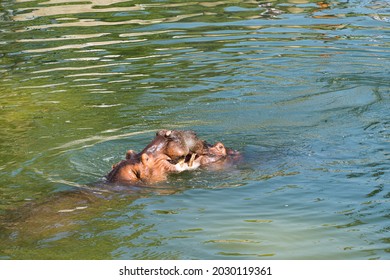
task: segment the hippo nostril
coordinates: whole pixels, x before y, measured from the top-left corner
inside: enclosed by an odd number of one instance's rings
[[[171,130],[167,130],[169,131],[166,131],[165,136],[168,137],[171,135],[172,131]]]

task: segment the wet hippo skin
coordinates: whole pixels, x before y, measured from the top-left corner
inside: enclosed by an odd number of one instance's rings
[[[168,173],[179,172],[183,169],[173,164],[168,161],[170,158],[164,154],[160,154],[154,155],[151,153],[142,153],[139,159],[137,156],[131,155],[131,157],[126,159],[114,165],[112,170],[106,177],[109,182],[127,183],[140,182],[156,182],[164,180],[167,178]]]
[[[158,182],[166,179],[168,174],[196,168],[197,165],[188,166],[184,161],[177,163],[180,159],[184,159],[192,151],[204,145],[202,140],[198,139],[195,133],[191,131],[160,130],[156,134],[155,138],[138,154],[132,150],[126,151],[126,159],[121,161],[113,166],[111,171],[106,177],[108,182],[128,183],[141,182]]]
[[[106,177],[108,182],[117,183],[138,183],[136,182],[151,183],[166,180],[169,173],[176,173],[188,170],[192,170],[202,166],[206,168],[221,169],[235,162],[241,155],[237,152],[226,148],[223,143],[219,142],[213,145],[209,145],[203,140],[198,138],[195,132],[191,130],[159,130],[156,134],[154,139],[138,154],[133,150],[126,151],[126,159],[114,164],[111,171]]]
[[[236,151],[231,149],[227,149],[223,143],[217,141],[213,146],[209,146],[204,150],[202,154],[196,157],[194,163],[202,167],[210,169],[223,169],[233,165],[237,163],[243,159],[240,153]]]
[[[227,152],[225,146],[220,142],[218,142],[212,146],[208,147],[204,153],[200,155],[196,160],[195,158],[195,162],[197,162],[202,166],[217,162],[225,159],[227,155]]]

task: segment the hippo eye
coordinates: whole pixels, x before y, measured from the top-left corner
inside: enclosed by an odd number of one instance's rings
[[[179,139],[179,135],[178,135],[175,133],[170,133],[169,136],[167,133],[166,137],[167,135],[168,139],[175,141],[178,141]]]

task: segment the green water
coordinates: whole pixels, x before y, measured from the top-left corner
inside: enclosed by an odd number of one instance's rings
[[[345,1],[284,0],[268,1],[212,1],[40,0],[0,0],[0,259],[390,259],[390,176],[390,89],[389,84],[390,64],[390,2],[385,0]],[[141,150],[152,140],[155,131],[162,129],[193,129],[207,142],[223,141],[226,146],[243,152],[244,162],[238,167],[222,171],[199,170],[171,176],[167,182],[147,187],[104,185],[101,179],[128,149]]]

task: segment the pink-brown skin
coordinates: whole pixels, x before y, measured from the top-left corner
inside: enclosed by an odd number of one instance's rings
[[[213,146],[209,146],[206,152],[195,159],[195,163],[207,168],[210,169],[224,169],[237,163],[243,158],[240,153],[236,151],[226,148],[223,143],[217,141]]]
[[[205,146],[205,142],[201,140],[197,137],[196,133],[192,131],[168,130],[161,130],[157,132],[155,137],[152,142],[145,147],[138,155],[138,156],[144,153],[147,153],[155,155],[158,154],[164,154],[171,158],[172,161],[176,161],[180,158],[184,157],[190,153],[198,153]]]
[[[168,142],[167,142],[166,148],[161,150],[173,160],[171,161],[177,161],[177,160],[186,156],[189,154],[202,154],[207,151],[207,145],[204,140],[199,139],[194,131],[188,130],[187,131],[175,130],[170,131],[162,130],[157,133],[164,136]]]
[[[139,183],[137,182],[151,183],[166,180],[169,173],[177,173],[186,170],[197,169],[200,165],[210,169],[223,169],[232,165],[240,160],[241,156],[237,151],[226,149],[223,143],[219,142],[211,146],[197,137],[195,132],[191,131],[161,130],[156,135],[152,142],[148,145],[138,154],[132,150],[128,150],[126,154],[126,160],[123,160],[113,166],[111,171],[106,177],[108,182],[125,183]]]
[[[220,142],[218,142],[212,146],[208,148],[207,153],[205,154],[200,155],[195,161],[199,163],[200,165],[201,166],[210,164],[225,159],[227,155],[227,152],[225,146]]]
[[[156,156],[147,153],[143,153],[140,158],[132,157],[128,159],[122,161],[114,165],[112,170],[106,177],[109,182],[122,183],[135,183],[137,182],[150,183],[162,181],[167,179],[168,173],[177,172],[179,171],[177,167],[169,162],[169,157],[163,154],[160,154]]]
[[[152,142],[148,145],[138,154],[132,150],[127,151],[126,156],[126,160],[123,160],[118,163],[113,165],[111,172],[106,177],[107,181],[118,183],[156,182],[166,180],[169,173],[178,172],[195,168],[189,167],[187,163],[175,164],[171,163],[177,161],[181,158],[185,158],[197,144],[198,145],[205,143],[196,137],[196,133],[189,131],[182,131],[160,130],[156,135]]]

